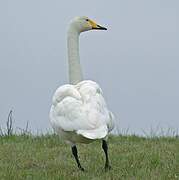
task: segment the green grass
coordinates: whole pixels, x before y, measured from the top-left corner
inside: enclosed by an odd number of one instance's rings
[[[109,152],[112,169],[108,172],[104,172],[104,154],[101,147],[101,143],[97,141],[88,145],[78,145],[78,149],[81,163],[86,171],[84,172],[79,171],[72,156],[70,147],[63,142],[56,135],[48,135],[35,137],[29,136],[15,136],[5,137],[0,137],[0,180],[15,180],[13,179],[22,180],[29,180],[33,179],[38,180],[55,180],[82,179],[86,180],[97,179],[108,179],[106,180],[114,179],[118,180],[123,179],[137,180],[154,179],[158,180],[179,179],[179,139],[174,137],[172,138],[168,137],[164,138],[142,138],[135,136],[109,136]]]

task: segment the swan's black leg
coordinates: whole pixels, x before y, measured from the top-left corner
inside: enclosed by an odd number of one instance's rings
[[[81,165],[79,161],[77,148],[75,144],[74,146],[71,147],[73,156],[74,156],[79,169],[83,171],[84,171],[84,169]]]
[[[105,169],[106,171],[112,168],[111,167],[109,164],[108,151],[108,146],[106,141],[104,140],[102,140],[102,147],[104,151],[106,159],[105,165]]]

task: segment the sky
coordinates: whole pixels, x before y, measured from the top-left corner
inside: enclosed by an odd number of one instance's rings
[[[54,92],[58,86],[68,83],[68,68],[67,59],[66,36],[67,28],[70,20],[76,16],[87,16],[102,25],[107,27],[109,31],[87,32],[80,35],[80,57],[85,79],[90,79],[99,83],[102,89],[109,108],[115,114],[118,131],[124,133],[133,133],[141,135],[151,134],[151,131],[158,132],[162,130],[167,135],[169,128],[176,133],[179,128],[179,83],[178,79],[179,75],[179,1],[175,0],[138,0],[98,1],[92,0],[87,2],[80,0],[73,1],[67,0],[33,0],[29,1],[19,0],[8,0],[4,1],[0,1],[0,127],[5,129],[8,112],[12,109],[13,111],[14,128],[25,128],[27,121],[29,124],[29,129],[34,132],[44,132],[51,131],[49,119],[49,113],[52,97]]]

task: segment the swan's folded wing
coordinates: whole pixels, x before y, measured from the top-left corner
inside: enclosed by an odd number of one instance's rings
[[[74,85],[65,85],[58,88],[53,97],[53,103],[51,107],[50,114],[50,120],[52,125],[54,129],[62,129],[65,131],[74,131],[79,129],[80,128],[85,128],[85,126],[90,126],[85,122],[87,121],[82,121],[85,117],[84,118],[84,113],[82,113],[82,101],[80,95],[77,90],[72,86]]]
[[[89,107],[86,109],[90,110],[92,109],[99,115],[95,117],[98,119],[98,123],[105,124],[107,125],[108,131],[109,132],[113,129],[115,125],[114,122],[114,116],[112,112],[108,110],[103,94],[102,90],[99,85],[95,82],[90,80],[86,80],[81,82],[76,85],[79,91],[79,92],[83,99],[83,101],[87,103]],[[94,117],[93,119],[93,113],[90,113],[92,120],[97,121]]]

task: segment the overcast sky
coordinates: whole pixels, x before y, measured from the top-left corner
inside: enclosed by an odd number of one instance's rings
[[[142,134],[143,130],[148,133],[151,128],[157,129],[157,127],[166,128],[179,129],[179,16],[179,1],[175,0],[126,0],[110,1],[94,0],[88,1],[80,0],[76,1],[64,0],[33,0],[29,1],[21,0],[6,0],[0,2],[0,126],[4,128],[8,113],[13,108],[13,114],[16,127],[25,127],[27,120],[32,131],[44,131],[47,129],[51,129],[49,121],[49,111],[51,104],[52,95],[58,86],[68,83],[67,66],[66,32],[69,21],[75,16],[85,15],[97,21],[98,23],[107,27],[109,31],[87,32],[81,35],[80,40],[80,56],[85,79],[92,79],[99,83],[103,91],[109,107],[116,116],[120,129],[125,131],[128,127],[132,133]]]

